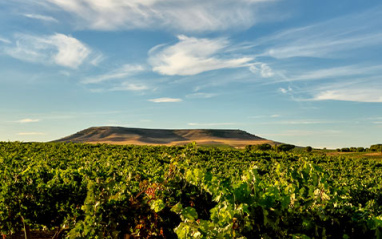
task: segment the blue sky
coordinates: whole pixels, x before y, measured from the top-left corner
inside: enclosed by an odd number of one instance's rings
[[[109,125],[131,127],[180,129],[189,128],[210,128],[241,129],[268,139],[305,146],[334,148],[348,146],[368,146],[381,142],[382,118],[382,5],[379,1],[343,0],[336,1],[272,0],[76,0],[2,0],[0,4],[0,135],[1,141],[49,141],[71,134],[88,127]]]

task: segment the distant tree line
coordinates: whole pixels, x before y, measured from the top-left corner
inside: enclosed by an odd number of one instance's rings
[[[264,151],[273,150],[279,152],[284,152],[289,151],[295,148],[296,147],[295,145],[287,144],[272,145],[265,143],[266,144],[252,145],[247,145],[245,148],[246,151],[250,151],[259,150]],[[371,145],[370,148],[360,147],[351,147],[337,148],[337,152],[382,152],[382,144],[374,144],[376,145]],[[312,146],[308,146],[303,149],[307,152],[312,152],[313,150]],[[323,149],[326,150],[326,148]]]
[[[287,144],[281,144],[272,146],[272,145],[265,143],[266,144],[252,145],[247,145],[245,148],[246,151],[260,150],[263,151],[273,150],[279,152],[284,152],[289,151],[295,148],[295,145]]]
[[[382,152],[382,144],[374,144],[376,145],[371,145],[370,148],[358,147],[352,147],[338,148],[337,151],[340,152]]]

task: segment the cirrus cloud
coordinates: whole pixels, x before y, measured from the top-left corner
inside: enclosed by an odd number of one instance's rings
[[[131,76],[139,73],[145,71],[145,67],[142,65],[136,65],[126,64],[121,67],[117,69],[111,71],[105,74],[94,77],[88,78],[82,81],[82,83],[87,84],[95,83],[99,83],[107,81],[119,79],[123,79],[129,76]]]
[[[237,123],[188,123],[189,126],[209,126],[207,127],[216,126],[224,126],[237,125]]]
[[[382,103],[382,93],[381,89],[375,88],[345,88],[343,89],[336,89],[323,91],[318,93],[314,96],[313,100],[319,101],[324,100],[330,100],[347,101],[377,103]]]
[[[3,38],[0,36],[0,42],[8,44],[11,44],[12,42],[10,40]]]
[[[149,99],[150,102],[159,103],[169,103],[178,102],[182,102],[183,100],[179,98],[174,98],[162,97],[164,98]]]
[[[82,64],[89,56],[92,50],[76,38],[62,34],[57,33],[49,36],[35,36],[23,34],[15,34],[16,42],[14,46],[9,46],[4,49],[5,54],[17,59],[30,62],[37,63],[51,64],[52,62],[58,65],[71,68],[76,68]]]
[[[123,82],[120,86],[115,87],[109,90],[112,91],[141,91],[150,89],[147,86],[143,84],[139,84],[127,82]]]
[[[199,0],[190,1],[186,0],[130,0],[126,1],[114,0],[42,0],[42,2],[51,4],[46,8],[56,7],[71,15],[77,28],[86,29],[106,30],[129,29],[145,29],[152,28],[173,29],[190,32],[211,31],[241,28],[248,28],[259,22],[269,20],[268,13],[262,11],[265,7],[272,6],[278,0],[211,0],[207,1]],[[281,16],[274,15],[274,18]]]
[[[50,22],[58,22],[58,20],[50,16],[41,15],[37,14],[24,14],[23,16],[28,18],[33,19],[45,21]]]
[[[179,42],[171,46],[161,45],[153,48],[149,53],[149,62],[153,68],[153,71],[163,75],[195,75],[203,72],[227,68],[231,68],[248,67],[253,59],[252,57],[230,57],[222,56],[226,51],[230,44],[228,40],[223,38],[212,39],[188,37],[180,34],[178,37]]]
[[[27,119],[22,119],[15,122],[20,123],[33,123],[38,122],[41,120],[39,119],[35,119],[25,118]]]

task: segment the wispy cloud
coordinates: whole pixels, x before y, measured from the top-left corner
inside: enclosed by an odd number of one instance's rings
[[[213,126],[223,126],[236,125],[236,123],[188,123],[189,126],[210,126],[208,127]]]
[[[35,119],[25,118],[27,119],[22,119],[15,122],[20,123],[33,123],[38,122],[41,120],[39,119]]]
[[[360,102],[367,102],[382,103],[382,88],[365,88],[361,86],[359,87],[361,88],[348,88],[328,90],[319,92],[315,94],[312,100],[318,101],[327,100],[351,101]]]
[[[82,81],[82,83],[86,84],[97,83],[119,79],[125,79],[130,76],[135,75],[141,72],[145,71],[145,67],[142,65],[136,65],[126,64],[121,67],[115,70],[113,70],[105,74],[93,77],[88,78]]]
[[[33,19],[45,21],[50,22],[58,22],[58,20],[50,16],[41,15],[37,14],[24,14],[23,16],[28,18]]]
[[[249,116],[248,118],[253,119],[257,119],[272,118],[278,118],[282,116],[278,114],[274,114],[272,115],[263,115]]]
[[[378,74],[377,76],[363,77],[356,78],[352,79],[342,79],[342,78],[335,80],[327,81],[317,84],[313,87],[309,87],[305,89],[301,89],[298,91],[293,91],[294,99],[298,101],[322,101],[326,100],[347,101],[370,103],[382,103],[382,83],[381,78]]]
[[[259,124],[266,125],[311,125],[322,124],[326,124],[341,123],[337,121],[318,120],[312,119],[301,119],[299,120],[289,120],[275,121],[271,121],[259,123]],[[279,118],[277,117],[272,117],[275,118]]]
[[[25,136],[32,136],[41,135],[45,135],[45,133],[41,132],[21,132],[16,135]]]
[[[355,65],[350,65],[346,66],[336,67],[331,68],[327,68],[316,70],[310,71],[306,71],[295,76],[290,77],[287,81],[294,81],[313,80],[332,79],[336,79],[345,77],[347,78],[351,77],[352,78],[361,76],[378,75],[382,74],[382,65],[369,66]]]
[[[141,91],[148,90],[149,88],[148,86],[143,84],[139,84],[127,82],[123,82],[120,86],[114,87],[109,90],[112,91]]]
[[[9,40],[0,36],[0,42],[8,44],[9,44],[13,43]]]
[[[259,22],[270,20],[270,13],[262,10],[269,6],[273,6],[275,0],[212,0],[208,1],[198,0],[191,1],[185,0],[131,0],[127,1],[113,0],[103,1],[105,0],[43,0],[43,2],[48,2],[70,14],[76,19],[76,26],[80,28],[102,30],[131,29],[145,29],[152,28],[173,29],[190,32],[211,31],[242,28],[248,28]],[[275,14],[271,18],[280,18],[280,15]]]
[[[72,68],[76,68],[82,64],[88,57],[92,51],[92,50],[75,38],[62,34],[57,33],[49,36],[36,36],[21,34],[16,34],[16,45],[8,47],[4,50],[6,54],[19,60],[37,63],[51,64],[52,62],[57,65]]]
[[[382,21],[379,17],[382,11],[380,8],[357,14],[349,15],[324,22],[303,27],[286,30],[268,37],[259,40],[257,44],[270,45],[264,54],[279,59],[298,57],[316,57],[337,58],[345,55],[344,52],[352,51],[371,46],[382,44],[382,30],[380,27]]]
[[[213,93],[197,92],[198,93],[194,93],[186,95],[187,98],[194,98],[199,99],[197,98],[204,99],[211,98],[216,96],[218,94]]]
[[[230,44],[228,40],[223,38],[212,39],[202,38],[196,38],[180,35],[178,38],[179,42],[171,46],[166,46],[156,47],[154,50],[150,51],[149,62],[152,66],[154,71],[160,74],[167,75],[195,75],[203,72],[220,69],[229,68],[235,68],[249,66],[249,62],[254,59],[250,57],[239,57],[235,58],[231,57],[222,57],[221,55]]]
[[[275,74],[270,66],[264,63],[253,63],[249,68],[252,73],[259,74],[264,78],[269,78],[275,75]]]
[[[102,54],[98,53],[100,54],[96,55],[95,56],[90,62],[90,64],[94,66],[98,66],[102,61],[104,61],[105,58]]]
[[[284,94],[286,94],[293,91],[294,90],[290,87],[286,88],[279,88],[278,91]]]
[[[382,66],[378,59],[372,57],[377,46],[382,45],[382,34],[381,21],[382,7],[377,7],[368,11],[347,15],[310,25],[285,30],[259,39],[251,44],[247,43],[240,46],[246,49],[253,49],[257,51],[263,51],[263,54],[256,54],[256,59],[272,65],[274,76],[266,84],[278,84],[282,82],[289,82],[289,86],[278,87],[279,92],[289,96],[298,101],[320,101],[327,100],[380,103],[382,99],[382,87],[381,83]],[[249,68],[260,75],[260,66]],[[331,64],[322,58],[330,59]]]
[[[179,102],[183,101],[182,99],[178,98],[169,98],[165,97],[163,98],[149,99],[148,101],[156,103],[166,103]]]

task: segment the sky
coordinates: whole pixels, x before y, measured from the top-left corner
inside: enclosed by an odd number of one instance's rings
[[[267,139],[303,146],[335,148],[356,146],[365,147],[382,142],[382,2],[375,0],[327,0],[317,1],[295,0],[36,0],[0,0],[0,141],[47,141],[54,140],[93,126],[112,126],[172,129],[240,129]]]

